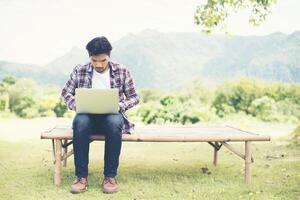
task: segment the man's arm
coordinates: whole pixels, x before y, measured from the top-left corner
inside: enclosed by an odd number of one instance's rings
[[[135,85],[133,80],[128,69],[126,69],[124,85],[124,91],[125,97],[126,97],[124,101],[120,102],[119,101],[120,110],[124,112],[129,109],[133,107],[139,103],[139,97],[136,91]]]
[[[75,89],[77,86],[78,85],[77,80],[77,74],[76,67],[71,74],[69,79],[66,83],[63,89],[62,88],[61,96],[64,101],[70,110],[76,110],[75,99],[74,94],[75,96]]]

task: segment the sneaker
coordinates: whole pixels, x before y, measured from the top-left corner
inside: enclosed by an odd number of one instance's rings
[[[77,177],[75,181],[73,183],[71,187],[71,188],[70,192],[74,194],[76,194],[81,193],[86,191],[88,187],[88,182],[87,177]]]
[[[103,193],[113,193],[118,192],[118,186],[117,181],[115,177],[105,177],[102,184]]]

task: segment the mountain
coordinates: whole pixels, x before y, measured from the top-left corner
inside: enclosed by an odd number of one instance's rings
[[[25,77],[38,78],[42,71],[41,67],[33,64],[14,63],[12,62],[0,61],[0,79],[2,79],[7,76]]]
[[[210,60],[213,59],[214,55],[220,51],[219,44],[219,38],[206,36],[195,33],[161,33],[156,31],[148,30],[136,35],[131,34],[114,43],[115,49],[111,57],[116,60],[127,65],[136,79],[137,85],[143,87],[168,88],[176,88],[181,85],[189,82],[200,77],[203,66]]]
[[[44,68],[48,69],[49,73],[54,73],[54,74],[58,72],[61,73],[66,76],[67,75],[69,75],[72,70],[76,65],[80,63],[84,63],[89,61],[88,55],[86,51],[87,50],[82,49],[78,47],[74,46],[71,50],[64,55],[58,58],[47,64]]]
[[[225,41],[224,51],[220,54],[215,56],[210,62],[206,63],[202,72],[204,76],[221,80],[232,78],[237,78],[241,76],[246,76],[258,78],[266,80],[289,82],[300,82],[300,32],[294,32],[293,34],[287,35],[280,33],[275,33],[267,36],[255,37],[233,37],[232,39]]]
[[[194,79],[198,79],[218,83],[230,79],[234,79],[244,76],[252,77],[267,80],[274,80],[286,82],[300,82],[300,32],[298,31],[291,34],[274,33],[266,36],[220,36],[206,35],[198,33],[163,33],[152,30],[146,30],[138,34],[128,34],[113,44],[112,59],[128,66],[133,76],[138,87],[159,88],[177,88],[190,82]],[[45,66],[41,67],[30,65],[20,65],[12,63],[0,62],[0,78],[8,72],[13,75],[31,77],[42,83],[55,84],[62,86],[67,79],[70,73],[76,64],[87,62],[88,58],[86,50],[75,47],[64,55],[56,59]]]

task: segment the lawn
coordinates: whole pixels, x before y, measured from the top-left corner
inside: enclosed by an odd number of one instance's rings
[[[213,149],[208,143],[123,143],[118,178],[120,190],[117,194],[108,195],[101,192],[101,186],[103,167],[103,156],[104,142],[95,142],[91,144],[89,172],[89,189],[86,193],[75,195],[69,193],[69,189],[74,177],[73,157],[69,158],[67,168],[63,168],[62,187],[56,188],[53,184],[53,164],[52,149],[50,140],[39,140],[39,133],[44,127],[63,122],[55,119],[13,120],[1,120],[0,121],[0,176],[0,199],[24,200],[29,199],[129,199],[133,200],[150,199],[210,199],[261,199],[266,200],[273,199],[288,200],[299,199],[300,193],[300,149],[286,147],[286,136],[274,137],[271,142],[254,142],[252,147],[254,160],[252,167],[252,185],[244,184],[244,161],[223,147],[219,153],[219,163],[217,167],[212,165]],[[243,143],[235,143],[234,146],[242,151],[244,147]],[[210,173],[203,173],[201,168],[208,168]],[[290,131],[290,126],[286,126],[286,132]],[[278,129],[272,126],[269,131],[273,129]],[[284,131],[284,126],[280,126]]]

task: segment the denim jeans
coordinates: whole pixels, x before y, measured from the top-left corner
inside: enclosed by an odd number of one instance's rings
[[[98,134],[100,133],[105,135],[104,167],[104,176],[113,177],[117,175],[117,171],[119,164],[119,158],[121,150],[122,142],[122,129],[124,122],[123,116],[119,113],[113,114],[92,114],[80,113],[75,116],[73,123],[73,148],[74,152],[75,174],[78,177],[88,177],[89,150],[89,146],[90,142],[89,136],[92,134]]]

